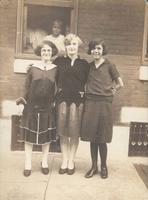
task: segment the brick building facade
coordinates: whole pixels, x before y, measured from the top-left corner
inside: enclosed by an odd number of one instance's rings
[[[123,79],[125,87],[119,94],[117,94],[114,100],[115,108],[115,123],[132,121],[132,119],[127,119],[126,113],[134,112],[133,113],[133,120],[135,120],[135,116],[142,112],[147,113],[148,101],[148,81],[143,81],[139,79],[139,69],[142,64],[141,60],[143,43],[144,22],[145,10],[145,0],[92,0],[78,0],[77,32],[84,42],[84,48],[81,52],[81,56],[89,60],[87,53],[86,55],[88,41],[89,41],[93,38],[101,37],[106,41],[109,51],[108,57],[117,65]],[[0,21],[0,67],[1,71],[0,76],[0,98],[1,106],[0,113],[1,117],[9,117],[9,112],[5,112],[7,105],[5,102],[15,102],[15,99],[21,95],[25,76],[25,74],[19,73],[15,73],[13,68],[15,59],[16,36],[17,34],[17,6],[18,0],[0,0],[0,12],[1,16]]]

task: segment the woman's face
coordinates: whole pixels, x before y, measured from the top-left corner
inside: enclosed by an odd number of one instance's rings
[[[50,46],[46,45],[44,45],[41,49],[41,56],[42,60],[46,61],[50,61],[50,60],[52,56],[52,48]]]
[[[96,45],[94,49],[91,50],[91,55],[93,56],[94,60],[98,60],[102,57],[103,53],[103,49],[102,45]]]
[[[59,36],[61,32],[61,28],[59,24],[58,23],[54,23],[53,27],[52,28],[52,33],[55,37]]]
[[[79,45],[78,44],[78,40],[76,39],[74,39],[70,41],[69,42],[66,46],[67,54],[70,56],[77,56],[78,54],[78,49]]]

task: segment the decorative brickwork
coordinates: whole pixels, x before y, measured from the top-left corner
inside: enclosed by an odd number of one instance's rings
[[[10,0],[0,0],[0,7],[5,7],[9,5],[10,4]]]

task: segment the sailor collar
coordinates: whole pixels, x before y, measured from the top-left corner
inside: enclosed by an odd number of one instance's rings
[[[33,67],[35,67],[42,70],[46,70],[47,71],[52,69],[58,66],[52,63],[47,63],[49,64],[44,63],[41,61],[37,63],[30,65]]]

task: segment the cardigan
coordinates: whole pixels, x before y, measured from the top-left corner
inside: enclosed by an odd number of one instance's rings
[[[113,81],[117,79],[120,76],[118,71],[115,65],[110,62],[110,61],[106,59],[104,63],[102,63],[97,69],[94,62],[91,62],[90,65],[90,70],[86,86],[86,91],[87,95],[95,95],[105,97],[109,97],[113,96],[112,90],[113,86]]]
[[[58,65],[56,81],[57,85],[58,91],[56,98],[56,99],[59,103],[63,101],[68,102],[66,103],[70,104],[73,102],[77,104],[78,104],[84,101],[84,88],[88,77],[89,69],[89,65],[87,61],[78,57],[74,62],[72,66],[71,65],[71,59],[68,57],[64,57],[60,58],[57,58],[54,63]]]

